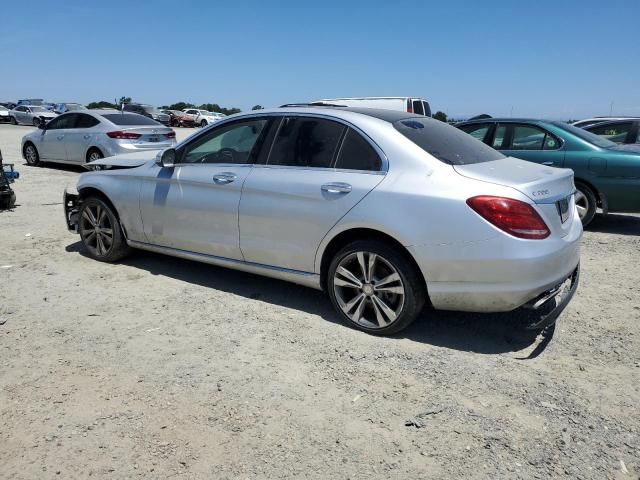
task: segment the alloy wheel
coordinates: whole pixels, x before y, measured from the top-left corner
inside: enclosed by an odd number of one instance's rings
[[[335,297],[343,313],[354,322],[368,329],[377,329],[387,327],[399,317],[403,309],[405,297],[405,287],[398,271],[392,264],[380,255],[365,251],[357,251],[346,256],[340,262],[335,271],[333,282]]]
[[[25,158],[28,164],[31,165],[35,165],[37,162],[37,153],[34,146],[30,145],[28,145],[25,149]]]
[[[589,200],[585,194],[578,189],[575,194],[575,201],[579,216],[581,220],[585,218],[589,210],[590,205],[589,204]]]
[[[80,234],[84,244],[90,250],[93,255],[101,257],[107,255],[113,246],[114,227],[106,209],[102,206],[98,204],[90,204],[84,208],[80,221]]]
[[[98,152],[94,150],[89,155],[88,161],[90,162],[103,158],[101,154]]]

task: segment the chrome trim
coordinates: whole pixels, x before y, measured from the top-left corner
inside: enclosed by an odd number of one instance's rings
[[[320,275],[309,272],[305,272],[240,260],[198,253],[189,251],[145,243],[127,239],[127,244],[131,247],[200,262],[269,277],[291,282],[319,290],[321,290]]]
[[[543,200],[537,201],[539,200],[534,200],[535,204],[541,204],[539,205],[549,204],[553,204],[559,201],[571,196],[575,194],[577,190],[575,188],[569,193],[564,193],[556,195],[552,197],[546,198]]]
[[[315,117],[335,121],[352,128],[362,135],[374,149],[381,158],[381,168],[380,172],[388,172],[388,157],[378,144],[365,132],[359,127],[350,122],[335,116],[319,113],[302,113],[293,111],[290,112],[255,113],[229,117],[218,121],[207,126],[199,132],[188,137],[173,147],[177,149],[193,141],[197,140],[200,136],[205,134],[210,129],[218,127],[231,122],[263,117]],[[178,165],[187,165],[185,164],[175,164]]]

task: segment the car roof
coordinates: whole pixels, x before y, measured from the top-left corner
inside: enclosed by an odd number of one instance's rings
[[[494,123],[498,122],[503,123],[554,123],[550,120],[537,119],[533,118],[505,118],[493,117],[491,118],[487,118],[470,120],[459,122],[458,121],[457,125],[465,124],[482,123]]]
[[[600,127],[613,124],[626,123],[636,121],[640,121],[640,117],[627,117],[623,118],[601,121],[581,128],[588,129],[595,127]]]

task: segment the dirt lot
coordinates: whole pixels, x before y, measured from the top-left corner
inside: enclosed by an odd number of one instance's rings
[[[27,127],[0,126],[0,147],[7,161],[16,160],[22,177],[15,185],[19,205],[12,211],[0,212],[0,324],[0,402],[0,477],[22,479],[47,478],[315,478],[322,479],[423,478],[640,478],[640,217],[620,215],[597,219],[583,238],[581,287],[555,328],[539,336],[516,333],[509,326],[514,317],[427,312],[409,330],[393,338],[376,338],[342,326],[322,293],[261,277],[142,252],[117,265],[100,264],[83,256],[77,236],[65,231],[60,197],[65,186],[74,185],[81,169],[61,166],[27,167],[19,156],[19,142]]]

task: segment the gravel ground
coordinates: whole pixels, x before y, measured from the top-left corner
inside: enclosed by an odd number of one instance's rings
[[[92,261],[82,254],[77,236],[65,231],[61,203],[62,188],[75,184],[80,168],[61,166],[27,167],[20,157],[19,140],[31,128],[0,125],[0,146],[6,161],[15,161],[22,176],[15,186],[19,206],[0,216],[0,477],[20,479],[73,478],[342,478],[531,478],[638,479],[640,474],[640,216],[616,215],[597,219],[583,237],[581,286],[556,327],[536,336],[512,330],[513,316],[426,312],[410,329],[392,338],[376,338],[341,325],[323,293],[268,279],[141,251],[115,266]],[[178,129],[180,138],[194,131]]]

